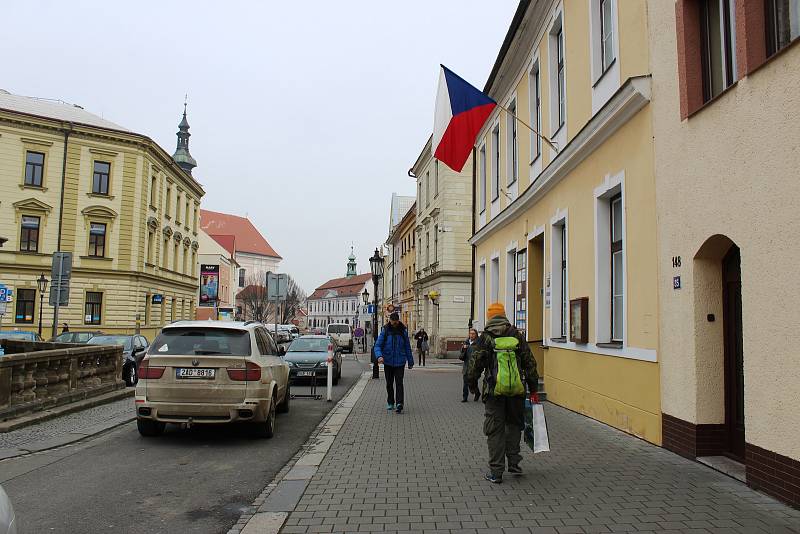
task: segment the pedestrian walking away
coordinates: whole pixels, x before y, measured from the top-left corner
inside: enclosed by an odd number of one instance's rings
[[[429,350],[429,337],[423,326],[419,331],[413,336],[416,341],[420,365],[425,366],[426,357]]]
[[[468,337],[462,345],[459,358],[463,363],[462,367],[463,379],[463,383],[462,402],[467,402],[469,395],[469,385],[468,376],[469,364],[475,349],[477,347],[478,337],[477,329],[470,328]],[[474,393],[474,401],[478,401],[480,397],[479,391]]]
[[[472,354],[467,373],[470,391],[478,393],[478,381],[482,373],[484,385],[482,397],[485,404],[484,433],[487,437],[490,471],[484,478],[493,483],[501,483],[507,460],[508,473],[522,475],[520,447],[521,434],[524,429],[525,381],[532,401],[537,402],[538,375],[535,362],[523,333],[518,331],[506,318],[504,306],[500,303],[492,303],[487,310],[487,324]]]
[[[383,327],[374,346],[377,362],[383,364],[387,391],[387,410],[402,413],[404,405],[404,386],[403,382],[405,367],[407,363],[409,370],[413,368],[414,361],[407,329],[400,321],[398,313],[392,313],[388,324]]]

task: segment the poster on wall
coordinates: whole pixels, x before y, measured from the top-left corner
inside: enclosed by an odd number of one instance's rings
[[[218,299],[219,281],[219,265],[215,265],[201,264],[200,269],[200,293],[199,306],[213,306]]]

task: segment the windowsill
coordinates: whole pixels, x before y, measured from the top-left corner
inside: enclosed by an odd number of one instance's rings
[[[113,258],[102,256],[103,257],[98,256],[94,256],[86,255],[85,256],[81,256],[79,257],[83,260],[92,260],[107,261],[111,261],[114,259]]]
[[[22,190],[29,189],[38,191],[43,192],[45,192],[49,189],[43,186],[39,186],[30,184],[26,184],[22,183],[24,184],[18,184],[20,189]]]
[[[556,343],[565,343],[567,342],[567,338],[565,337],[559,337],[555,338],[550,338],[550,341]]]
[[[49,256],[49,254],[42,253],[37,251],[24,251],[20,250],[15,253],[32,256]],[[10,250],[7,252],[15,252]]]
[[[167,220],[171,220],[171,216],[169,214],[165,214],[164,216]]]
[[[700,107],[688,114],[687,120],[693,117],[720,99],[729,92],[733,90],[738,84],[738,79],[714,97],[703,103]]]
[[[90,192],[86,194],[88,197],[97,198],[101,198],[109,200],[113,200],[115,197],[112,195],[105,194],[99,193]]]
[[[599,76],[592,86],[594,90],[602,81],[606,75],[612,68],[615,64],[617,60],[616,56],[612,61]]]
[[[619,341],[611,341],[613,342],[596,343],[596,346],[602,348],[618,349],[622,349],[623,347],[623,343]]]

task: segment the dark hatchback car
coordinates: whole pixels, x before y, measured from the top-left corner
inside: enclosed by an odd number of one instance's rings
[[[333,351],[333,385],[338,384],[341,377],[342,359],[341,351],[335,345],[330,337],[326,335],[304,335],[291,342],[284,357],[284,361],[290,366],[290,379],[317,377],[318,380],[326,380],[327,372],[327,359],[329,351]]]
[[[103,334],[103,332],[97,331],[77,331],[73,332],[64,332],[48,340],[49,342],[66,343],[81,343],[79,344],[87,343],[92,337]]]
[[[88,340],[87,344],[102,345],[121,345],[123,348],[123,367],[122,376],[127,386],[135,386],[138,381],[138,366],[145,355],[149,344],[145,336],[138,335],[97,335]]]

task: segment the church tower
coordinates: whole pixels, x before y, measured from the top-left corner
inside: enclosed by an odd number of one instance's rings
[[[351,247],[351,253],[348,258],[347,271],[346,277],[351,278],[357,276],[356,258],[353,251],[353,247]]]
[[[173,160],[184,170],[191,175],[193,168],[197,166],[196,160],[191,155],[189,151],[189,139],[190,135],[189,130],[190,126],[187,120],[186,107],[186,103],[184,103],[184,110],[182,119],[179,125],[179,130],[176,134],[178,139],[175,153],[173,155]]]

